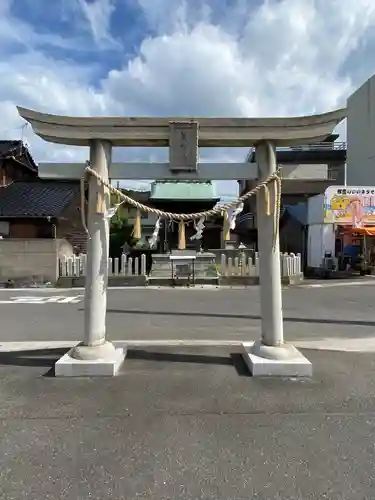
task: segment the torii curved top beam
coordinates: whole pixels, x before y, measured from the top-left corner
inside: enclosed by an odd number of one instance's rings
[[[326,113],[308,116],[280,118],[197,118],[141,117],[74,117],[46,114],[17,106],[20,116],[30,123],[35,133],[48,142],[80,146],[88,146],[91,140],[98,139],[110,141],[115,146],[167,147],[169,143],[169,123],[195,121],[199,123],[199,147],[248,147],[253,146],[263,140],[273,141],[277,146],[290,146],[318,142],[324,140],[347,115],[346,108],[340,109]]]

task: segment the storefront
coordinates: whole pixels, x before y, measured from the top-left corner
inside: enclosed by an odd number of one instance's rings
[[[353,187],[331,186],[326,190],[324,200],[324,224],[333,224],[335,229],[335,256],[338,262],[339,269],[346,269],[350,268],[363,274],[369,274],[375,266],[375,187]]]

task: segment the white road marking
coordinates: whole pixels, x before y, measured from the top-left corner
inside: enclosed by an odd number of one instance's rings
[[[61,299],[58,303],[77,303],[81,302],[84,298],[84,295],[77,295],[79,296],[70,297],[66,297],[66,296]],[[48,302],[50,302],[49,300]]]
[[[23,292],[44,293],[52,293],[71,292],[75,292],[80,291],[85,289],[83,287],[71,288],[36,288],[32,287],[28,288],[26,287],[24,288],[0,288],[0,292],[5,292],[9,293],[18,292]]]
[[[0,300],[0,304],[40,304],[46,304],[53,303],[64,304],[69,303],[74,304],[78,303],[82,301],[84,297],[83,295],[78,295],[74,296],[18,296],[12,297],[8,300]]]
[[[375,337],[369,337],[365,338],[328,338],[317,340],[301,340],[297,342],[292,342],[295,346],[303,349],[320,350],[347,352],[367,352],[371,353],[375,352]]]
[[[258,290],[258,285],[240,286],[206,285],[195,285],[197,286],[187,287],[182,286],[173,288],[169,286],[124,286],[108,287],[107,290],[113,292],[113,291],[136,290],[146,290],[169,291],[180,291],[203,290],[216,291],[233,289],[236,290],[251,289]],[[72,288],[14,288],[12,289],[0,288],[0,292],[27,292],[43,293],[80,292],[86,289],[83,287],[76,287]],[[288,289],[291,287],[287,287],[284,289]]]
[[[298,289],[299,288],[332,288],[336,287],[355,286],[374,286],[375,284],[375,280],[373,281],[354,281],[348,282],[346,281],[330,283],[314,284],[305,284],[299,285]]]
[[[366,337],[364,338],[326,338],[318,340],[314,339],[307,340],[291,341],[294,346],[305,349],[344,352],[366,352],[371,353],[375,352],[375,337]],[[216,340],[163,339],[159,340],[117,340],[112,342],[118,347],[127,347],[131,348],[138,347],[238,347],[245,345],[248,347],[252,345],[254,341],[238,340]],[[68,349],[78,344],[78,340],[73,341],[30,341],[8,342],[0,342],[0,352],[56,349],[63,348]]]

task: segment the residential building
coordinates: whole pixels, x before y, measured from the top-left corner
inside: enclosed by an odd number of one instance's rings
[[[84,252],[86,248],[87,234],[82,224],[81,211],[80,183],[45,180],[38,178],[38,167],[33,159],[27,146],[20,141],[0,141],[0,237],[5,238],[31,239],[36,238],[63,238],[68,240],[72,245],[76,253]]]

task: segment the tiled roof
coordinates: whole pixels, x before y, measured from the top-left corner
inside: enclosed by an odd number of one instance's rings
[[[21,181],[12,183],[6,187],[0,187],[0,218],[17,217],[58,217],[62,211],[79,193],[80,188],[79,183],[70,183],[51,181],[37,181],[23,182]]]
[[[199,201],[206,200],[218,200],[219,198],[216,194],[214,186],[211,181],[160,181],[152,183],[150,199],[153,200]]]
[[[13,158],[24,165],[32,171],[37,172],[38,168],[27,147],[21,140],[0,140],[0,160],[3,158]]]

